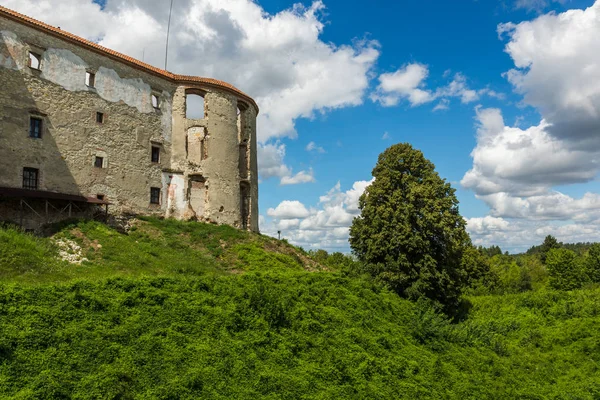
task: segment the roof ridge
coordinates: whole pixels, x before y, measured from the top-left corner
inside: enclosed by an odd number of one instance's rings
[[[253,104],[258,112],[259,108],[254,99],[234,86],[226,82],[217,79],[176,74],[153,66],[122,53],[116,51],[103,46],[66,31],[60,29],[28,16],[0,5],[0,14],[17,21],[34,27],[59,38],[83,45],[94,51],[98,52],[122,62],[126,62],[134,67],[171,80],[176,83],[193,82],[203,83],[225,89],[239,95]]]

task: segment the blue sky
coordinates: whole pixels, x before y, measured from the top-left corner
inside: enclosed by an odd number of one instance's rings
[[[440,175],[450,181],[457,190],[462,215],[468,218],[485,216],[490,208],[471,191],[461,187],[460,180],[472,166],[471,152],[475,146],[475,106],[496,107],[501,109],[507,124],[513,124],[519,117],[521,126],[538,124],[541,116],[535,108],[521,104],[522,96],[513,92],[513,87],[502,74],[514,67],[512,59],[504,50],[507,41],[498,38],[497,27],[500,23],[526,21],[536,18],[542,11],[559,13],[568,9],[589,7],[593,1],[554,2],[541,9],[518,8],[511,2],[477,1],[374,2],[368,8],[357,3],[353,8],[347,1],[326,1],[327,24],[321,40],[337,43],[353,38],[367,37],[379,41],[382,51],[375,70],[380,73],[393,71],[409,63],[417,62],[426,64],[429,68],[428,84],[434,87],[450,82],[451,77],[443,77],[446,71],[464,73],[471,88],[488,87],[506,96],[502,99],[488,98],[462,105],[459,99],[452,99],[449,110],[432,112],[433,104],[414,108],[406,101],[395,107],[385,107],[367,100],[360,106],[331,111],[312,120],[302,119],[296,123],[299,139],[288,142],[286,157],[288,163],[298,169],[313,168],[316,181],[309,190],[305,185],[281,186],[275,180],[266,180],[261,187],[261,210],[275,207],[284,199],[298,200],[307,205],[315,205],[319,195],[326,192],[339,181],[344,189],[349,189],[356,180],[369,180],[378,155],[393,143],[408,142],[422,151],[435,164]],[[583,184],[568,185],[557,187],[563,193],[579,196],[590,190],[597,190],[598,186],[594,181]],[[260,4],[271,13],[290,6],[294,2],[276,1],[265,1]],[[305,147],[312,140],[325,149],[325,154],[307,154]],[[381,138],[386,132],[390,135],[386,141]],[[514,247],[515,252],[523,247]]]
[[[508,251],[522,251],[539,242],[549,233],[566,242],[600,240],[600,188],[597,179],[600,162],[600,6],[592,0],[546,0],[376,1],[368,2],[329,0],[299,3],[281,0],[174,0],[169,66],[174,72],[213,77],[231,82],[255,98],[262,110],[258,119],[261,231],[274,236],[278,230],[293,243],[309,248],[348,251],[347,236],[351,219],[357,215],[356,201],[368,183],[378,155],[393,143],[410,142],[436,165],[438,173],[455,187],[473,242],[482,245],[497,244]],[[0,0],[2,4],[132,56],[162,67],[163,53],[169,2],[152,0]]]

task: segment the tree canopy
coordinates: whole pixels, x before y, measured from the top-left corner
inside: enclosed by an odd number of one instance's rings
[[[435,165],[425,158],[421,151],[415,149],[408,143],[392,145],[381,154],[372,173],[375,179],[359,199],[360,216],[355,218],[350,229],[350,245],[359,259],[366,264],[373,275],[387,283],[393,290],[407,298],[428,298],[442,304],[448,312],[458,304],[462,286],[466,278],[461,262],[464,250],[471,244],[465,228],[465,220],[460,216],[455,191],[435,170]]]

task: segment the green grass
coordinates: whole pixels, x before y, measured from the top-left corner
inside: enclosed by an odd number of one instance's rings
[[[318,265],[307,256],[303,250],[268,237],[242,231],[226,226],[150,218],[137,220],[127,235],[98,222],[82,221],[63,225],[53,238],[37,238],[13,229],[0,229],[0,279],[6,282],[18,282],[31,284],[55,283],[82,279],[95,280],[113,277],[178,276],[198,276],[206,274],[222,274],[252,270],[291,269],[295,270],[318,269]],[[67,239],[76,242],[82,249],[82,254],[88,260],[80,265],[65,262],[57,258],[59,249],[54,242],[58,239]]]
[[[559,292],[544,290],[511,295],[470,297],[473,306],[466,320],[453,324],[424,304],[406,301],[364,278],[343,272],[322,271],[300,250],[265,237],[216,226],[149,219],[138,223],[128,236],[94,223],[78,223],[65,227],[56,236],[71,238],[86,246],[89,261],[77,266],[56,261],[52,242],[9,230],[0,231],[0,398],[17,399],[423,399],[600,399],[600,289]]]

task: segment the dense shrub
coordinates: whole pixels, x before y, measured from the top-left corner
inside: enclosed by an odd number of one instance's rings
[[[582,260],[574,251],[561,248],[556,248],[548,251],[545,263],[549,273],[549,283],[552,288],[562,290],[570,290],[579,288],[586,282],[587,278]]]
[[[474,306],[467,320],[453,324],[425,302],[411,303],[362,279],[341,277],[338,273],[287,272],[278,274],[250,273],[238,275],[187,278],[116,278],[103,281],[33,287],[25,285],[0,285],[0,398],[61,398],[253,399],[260,398],[303,399],[361,398],[376,399],[420,398],[433,399],[566,398],[593,399],[600,395],[600,340],[600,290],[565,292],[531,292],[522,294],[470,298]]]

